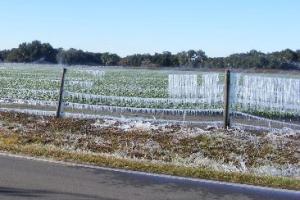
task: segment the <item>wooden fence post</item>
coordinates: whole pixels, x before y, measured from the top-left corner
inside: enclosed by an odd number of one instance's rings
[[[56,117],[59,118],[61,117],[63,107],[61,106],[63,106],[63,102],[64,88],[65,76],[67,69],[65,68],[63,68],[63,71],[61,79],[60,90],[59,96],[58,105],[56,113]]]
[[[224,94],[224,114],[223,112],[224,118],[224,128],[226,129],[230,127],[230,115],[229,111],[230,103],[230,70],[226,70],[225,73],[225,77]]]

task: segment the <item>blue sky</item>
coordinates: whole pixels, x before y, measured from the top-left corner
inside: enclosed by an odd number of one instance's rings
[[[49,42],[55,47],[71,48],[69,47],[79,48],[87,51],[102,52],[107,51],[117,53],[123,56],[135,53],[153,53],[168,50],[174,53],[184,50],[195,49],[202,49],[210,56],[225,56],[237,52],[246,52],[252,49],[268,52],[290,48],[294,50],[300,49],[300,0],[294,0],[47,0],[0,0],[0,49],[16,47],[22,42],[29,42],[36,39],[45,42]]]

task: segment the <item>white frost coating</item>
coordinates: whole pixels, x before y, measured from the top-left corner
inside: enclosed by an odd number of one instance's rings
[[[101,76],[105,75],[105,71],[103,70],[81,70],[89,74],[96,76]]]
[[[142,117],[133,117],[129,118],[119,117],[115,117],[107,115],[95,115],[91,114],[73,113],[65,112],[63,116],[69,118],[67,117],[82,119],[103,119],[105,120],[110,119],[122,121],[130,121],[134,120],[146,122],[159,122],[161,125],[161,123],[180,124],[190,124],[207,125],[211,125],[215,127],[221,127],[223,122],[221,121],[186,121],[176,120],[172,120],[158,119],[160,120],[146,118]]]
[[[272,176],[295,177],[299,177],[300,175],[300,169],[298,165],[290,164],[286,164],[284,165],[266,165],[255,168],[252,168],[252,172],[259,175]]]
[[[0,108],[0,111],[3,112],[14,112],[28,114],[32,115],[45,116],[55,116],[56,114],[56,112],[54,111],[46,111],[38,110],[26,109],[22,109],[6,108]]]
[[[0,104],[19,104],[23,105],[40,106],[45,106],[56,107],[57,105],[57,101],[50,101],[36,100],[32,100],[16,99],[0,99]]]
[[[202,83],[200,87],[198,89],[199,97],[202,98],[206,99],[206,103],[210,104],[208,105],[213,105],[217,103],[223,103],[223,90],[224,86],[223,84],[219,84],[220,79],[219,78],[219,74],[217,73],[208,73],[202,75]]]
[[[23,91],[25,95],[27,93],[25,92],[35,93],[46,94],[55,95],[59,94],[59,90],[42,90],[44,89],[40,90],[31,89],[21,88],[16,89],[14,88],[1,88],[0,91],[2,90],[13,91],[18,91],[21,97]]]
[[[116,96],[112,96],[98,95],[83,93],[70,92],[66,91],[64,95],[74,98],[90,100],[94,100],[109,101],[117,101],[132,102],[137,104],[141,103],[141,102],[150,104],[151,103],[167,103],[165,104],[172,103],[193,103],[197,104],[205,103],[207,100],[203,98],[202,99],[198,98],[148,98],[136,97]]]
[[[19,80],[30,81],[34,82],[38,81],[53,82],[60,82],[60,80],[58,79],[50,79],[42,78],[36,77],[38,78],[33,78],[17,77],[1,77],[0,79],[7,80],[16,80],[16,78]]]
[[[242,130],[246,129],[249,130],[264,131],[278,131],[282,129],[277,128],[268,127],[264,126],[250,125],[249,125],[238,123],[232,123],[231,127],[234,128],[239,129],[237,130]]]
[[[202,78],[201,85],[198,85],[198,79],[197,75],[190,75],[182,74],[184,75],[176,74],[169,74],[169,82],[168,89],[170,98],[178,98],[195,99],[197,98],[202,100],[202,103],[206,103],[210,107],[216,104],[223,103],[223,84],[220,84],[219,73],[206,73],[202,74]]]
[[[197,75],[192,75],[186,74],[182,75],[178,74],[170,74],[169,77],[169,87],[168,89],[169,93],[169,97],[174,98],[196,98],[197,96]]]
[[[80,85],[78,86],[89,88],[93,87],[94,83],[93,81],[87,81],[73,80],[67,80],[67,82],[66,80],[67,84],[74,85]]]
[[[95,80],[99,80],[99,78],[105,75],[105,71],[103,70],[83,70],[79,69],[81,70],[71,70],[76,73],[76,76],[74,77],[68,77],[66,81],[68,85],[78,85],[82,87],[91,88],[95,85],[94,84]],[[90,77],[84,76],[88,74],[88,75],[92,75],[92,77]],[[91,79],[93,80],[90,80]]]
[[[94,105],[73,103],[66,102],[68,103],[65,103],[65,108],[69,108],[73,110],[90,110],[96,112],[101,112],[106,111],[106,112],[127,113],[139,113],[155,115],[157,114],[178,115],[187,115],[196,116],[202,114],[207,114],[205,115],[214,114],[220,114],[223,112],[222,109],[163,109],[143,108],[123,107],[114,106],[96,105]]]
[[[236,111],[238,112],[232,112],[233,114],[242,116],[247,118],[248,119],[255,119],[261,121],[269,122],[272,123],[276,123],[282,125],[292,126],[295,127],[300,128],[300,125],[299,124],[295,124],[281,121],[269,119],[262,117],[256,116],[249,114],[240,112]]]
[[[300,79],[280,77],[272,77],[255,74],[256,75],[246,74],[237,74],[232,74],[232,90],[231,97],[234,104],[239,106],[243,110],[263,110],[281,112],[287,112],[299,114],[300,112]]]
[[[72,69],[73,72],[78,73],[78,75],[80,75],[84,76],[86,74],[94,76],[96,78],[97,78],[101,77],[105,75],[105,71],[103,70],[99,70],[93,69],[95,70],[83,69]]]
[[[111,76],[109,73],[111,69],[95,69],[81,67],[77,68],[70,67],[67,73],[66,86],[64,96],[68,95],[69,98],[63,100],[85,104],[88,106],[75,106],[78,112],[89,110],[98,112],[115,110],[122,112],[127,112],[151,114],[154,116],[157,114],[178,114],[182,115],[185,121],[185,115],[203,115],[203,113],[211,114],[215,113],[214,108],[221,108],[223,103],[223,86],[222,73],[216,73],[182,72],[168,71],[164,73],[162,77],[156,73],[152,76],[158,75],[158,79],[148,76],[142,77],[141,84],[136,80],[134,75],[128,81],[126,73],[124,80],[126,84],[113,84],[116,88],[111,88],[112,91],[116,89],[121,91],[120,94],[125,96],[109,96],[110,88],[102,90],[102,85],[112,82],[117,81],[119,77]],[[252,120],[249,125],[244,126],[251,126],[252,121],[266,121],[269,125],[268,129],[274,127],[278,128],[277,124],[290,127],[291,125],[287,119],[289,115],[300,116],[300,79],[290,77],[287,75],[277,77],[266,74],[254,74],[232,73],[231,86],[231,102],[238,112],[231,112],[243,117],[241,119]],[[58,88],[60,85],[52,82],[60,82],[61,67],[49,66],[45,68],[38,65],[20,65],[14,64],[1,67],[1,79],[4,86],[1,97],[6,99],[0,101],[4,104],[22,104],[48,106],[56,106],[58,103],[47,103],[47,101],[38,101],[33,99],[46,100],[56,100],[59,93]],[[278,113],[287,114],[286,122],[275,121],[239,113],[239,112],[256,113],[256,111],[261,111],[266,114],[274,114],[276,117]],[[148,88],[150,92],[142,95],[145,98],[135,97],[126,97],[128,91],[135,90],[144,90]],[[136,75],[148,73],[148,71],[139,71]],[[300,122],[297,118],[293,118],[289,121]],[[150,98],[152,96],[166,97],[168,98]],[[103,84],[95,81],[103,79]],[[161,82],[158,84],[152,84],[156,80]],[[151,95],[152,91],[160,95]],[[99,95],[96,93],[107,94],[107,96]],[[127,90],[123,94],[123,86]],[[119,72],[122,78],[122,71]],[[144,84],[150,87],[145,88]],[[75,92],[67,92],[67,90],[73,91]],[[86,104],[98,104],[96,105],[89,105]],[[104,77],[105,73],[109,75]],[[168,94],[164,93],[168,90]]]

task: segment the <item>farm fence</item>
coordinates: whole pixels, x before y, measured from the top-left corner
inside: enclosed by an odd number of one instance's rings
[[[1,111],[11,111],[42,115],[49,115],[61,117],[96,118],[125,118],[163,122],[173,122],[203,125],[242,127],[252,129],[280,129],[285,128],[300,129],[300,74],[276,74],[242,73],[230,72],[226,73],[212,72],[156,70],[113,68],[90,68],[77,66],[64,69],[53,65],[45,66],[10,64],[0,64],[0,101]]]

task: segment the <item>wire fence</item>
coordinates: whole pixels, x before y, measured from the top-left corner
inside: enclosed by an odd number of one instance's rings
[[[225,73],[213,72],[156,70],[114,68],[107,68],[68,67],[64,72],[62,67],[48,65],[50,66],[8,64],[0,66],[0,101],[1,111],[11,111],[42,115],[49,115],[61,117],[96,118],[115,118],[143,120],[162,122],[170,122],[220,126],[224,126],[224,116],[228,114],[231,126],[253,129],[274,129],[285,128],[300,129],[300,76],[292,74],[278,74],[230,73],[229,85],[225,84]],[[225,96],[226,87],[229,91],[227,103]],[[228,113],[224,112],[224,106],[228,103]]]

